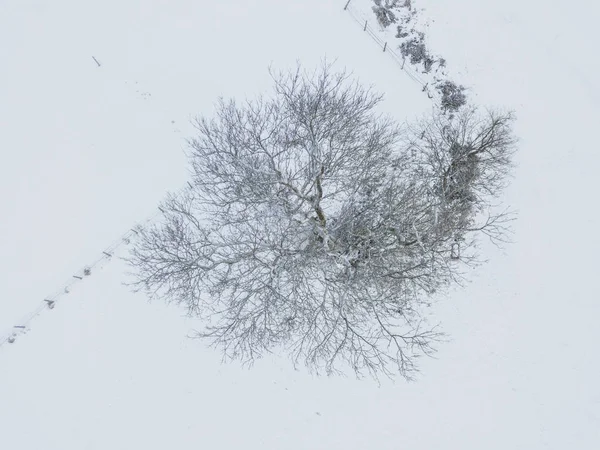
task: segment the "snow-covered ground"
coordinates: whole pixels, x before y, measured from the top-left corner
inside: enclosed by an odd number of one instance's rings
[[[148,302],[123,286],[125,266],[116,259],[77,285],[54,310],[43,313],[14,345],[0,347],[0,449],[268,449],[596,449],[600,440],[600,380],[597,271],[598,237],[596,128],[600,118],[600,89],[594,83],[600,64],[595,55],[599,7],[593,2],[414,0],[431,19],[428,44],[447,59],[449,72],[470,88],[473,102],[515,108],[520,147],[514,181],[506,198],[520,213],[514,244],[503,251],[485,247],[491,262],[473,273],[473,283],[442,300],[433,310],[453,340],[440,346],[437,359],[424,360],[418,382],[377,385],[369,380],[313,377],[278,358],[261,361],[251,370],[220,362],[220,354],[185,336],[195,325],[175,308]],[[191,135],[190,116],[209,113],[218,95],[242,98],[269,89],[268,64],[283,69],[299,60],[310,67],[328,56],[386,94],[385,109],[403,121],[430,109],[428,99],[342,10],[345,0],[271,0],[215,2],[106,0],[102,2],[6,0],[0,3],[0,272],[0,334],[134,224],[151,214],[167,190],[176,190],[186,181],[184,138]]]

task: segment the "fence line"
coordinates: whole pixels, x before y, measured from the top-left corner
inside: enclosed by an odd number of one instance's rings
[[[149,224],[164,212],[159,206],[158,211],[125,232],[116,240],[102,251],[94,261],[86,265],[76,272],[58,289],[48,296],[42,299],[30,312],[25,315],[12,326],[0,333],[0,347],[8,343],[15,343],[19,336],[28,332],[31,324],[42,312],[51,310],[68,295],[72,287],[93,274],[96,268],[101,268],[103,264],[110,261],[120,248],[128,246],[135,238],[139,233],[138,228]],[[95,56],[91,56],[98,68],[106,69],[105,65],[101,64]],[[192,184],[188,181],[178,192],[193,188]]]
[[[104,249],[92,263],[85,266],[75,273],[58,289],[55,292],[41,300],[36,307],[18,321],[17,321],[13,327],[0,334],[0,347],[7,343],[14,343],[19,336],[28,332],[31,322],[45,310],[52,310],[65,296],[69,294],[72,287],[94,273],[94,269],[99,267],[102,263],[110,261],[120,248],[129,245],[139,233],[138,229],[154,221],[161,213],[160,206],[159,211],[153,214],[144,221],[130,229],[122,235],[110,245]]]

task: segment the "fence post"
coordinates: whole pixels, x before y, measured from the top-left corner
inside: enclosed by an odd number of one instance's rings
[[[351,0],[348,0],[344,7],[344,10],[348,10],[347,9],[349,5]]]
[[[383,52],[385,52],[387,47],[387,42],[384,43]]]
[[[365,20],[365,23],[363,31],[366,31],[367,27],[367,20]]]

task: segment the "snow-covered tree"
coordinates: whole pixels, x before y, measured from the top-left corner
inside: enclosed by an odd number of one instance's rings
[[[467,110],[451,118],[441,112],[413,126],[399,126],[392,118],[376,113],[382,97],[352,80],[347,73],[333,73],[330,64],[311,74],[301,70],[274,74],[274,95],[241,103],[219,100],[214,117],[196,119],[197,136],[188,142],[192,177],[189,189],[169,197],[162,205],[163,221],[141,231],[129,259],[136,277],[135,286],[167,301],[185,305],[191,315],[202,317],[207,327],[198,333],[223,349],[226,356],[249,362],[272,350],[287,350],[294,361],[330,373],[350,368],[358,374],[410,376],[416,371],[416,357],[431,353],[440,335],[436,328],[424,325],[423,306],[434,291],[460,279],[461,265],[475,263],[473,240],[482,233],[499,240],[504,236],[507,214],[493,214],[492,199],[500,192],[509,168],[514,142],[511,133],[512,116]]]

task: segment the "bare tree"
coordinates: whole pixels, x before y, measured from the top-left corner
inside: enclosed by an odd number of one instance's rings
[[[129,258],[136,278],[133,286],[160,298],[186,306],[190,314],[204,319],[207,325],[197,336],[208,338],[228,356],[250,362],[275,349],[289,351],[294,362],[331,373],[350,368],[358,374],[413,376],[418,356],[434,352],[433,344],[442,337],[435,327],[424,326],[423,305],[434,291],[460,279],[461,264],[476,263],[473,239],[484,233],[499,242],[506,234],[507,213],[492,214],[492,201],[499,194],[509,169],[514,143],[511,133],[512,115],[481,114],[472,108],[451,118],[440,113],[411,127],[400,127],[390,118],[375,112],[383,97],[351,80],[347,72],[335,73],[326,65],[312,75],[300,70],[274,74],[274,95],[242,103],[220,100],[213,119],[196,119],[197,137],[189,141],[192,182],[185,192],[170,196],[161,206],[164,213],[162,222],[142,230]]]

